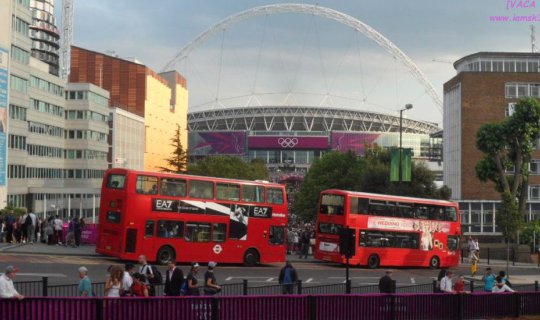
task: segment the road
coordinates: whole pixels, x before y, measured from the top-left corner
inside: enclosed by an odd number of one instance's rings
[[[109,265],[124,262],[111,258],[96,256],[57,255],[12,253],[3,253],[0,257],[0,271],[7,265],[11,264],[20,268],[20,272],[17,276],[17,281],[37,280],[44,276],[49,277],[49,284],[73,284],[78,282],[78,267],[84,265],[89,269],[89,277],[95,282],[103,282],[107,274],[106,270]],[[268,264],[250,268],[239,265],[220,265],[216,269],[215,273],[219,282],[223,284],[240,282],[246,278],[251,285],[277,284],[281,264]],[[297,270],[300,279],[307,285],[327,284],[345,282],[345,267],[334,264],[310,260],[304,261],[293,260],[293,264]],[[394,278],[399,286],[429,283],[436,277],[439,271],[422,268],[392,268]],[[355,267],[350,269],[350,275],[353,286],[373,284],[377,284],[385,269],[378,269],[374,270]],[[513,277],[513,283],[532,283],[536,280],[540,280],[540,269],[535,265],[529,264],[510,267],[510,273]],[[469,268],[466,264],[453,269],[456,274],[469,275]],[[504,263],[491,265],[495,272],[505,269]],[[186,275],[190,265],[180,266]],[[486,265],[479,264],[479,271],[485,270]],[[165,275],[165,266],[158,267]],[[202,279],[205,269],[204,265],[200,275]]]

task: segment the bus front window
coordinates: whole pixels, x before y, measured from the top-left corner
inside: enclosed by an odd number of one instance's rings
[[[319,212],[323,214],[334,215],[344,215],[344,196],[340,195],[327,194],[323,194],[321,199],[321,203]]]
[[[107,187],[113,189],[123,189],[125,184],[125,175],[115,174],[111,174],[108,176],[107,183]]]

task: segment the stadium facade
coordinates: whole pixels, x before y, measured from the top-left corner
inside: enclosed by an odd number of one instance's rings
[[[188,152],[191,159],[215,155],[230,155],[242,157],[246,160],[261,159],[266,163],[271,173],[271,179],[278,180],[285,177],[304,175],[311,164],[325,152],[335,150],[346,152],[350,150],[362,155],[366,145],[376,144],[382,147],[395,147],[399,145],[400,120],[399,116],[341,108],[294,106],[279,107],[273,106],[262,107],[247,107],[229,108],[192,112],[188,114],[189,142]],[[404,148],[412,148],[414,159],[441,161],[442,136],[437,133],[441,130],[436,124],[404,118],[402,126],[402,143]],[[442,174],[442,167],[438,170]]]

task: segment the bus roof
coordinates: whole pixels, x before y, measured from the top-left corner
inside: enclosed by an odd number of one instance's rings
[[[240,182],[261,185],[269,186],[274,187],[283,187],[283,184],[274,183],[266,181],[259,180],[255,181],[250,180],[234,179],[217,177],[207,176],[203,176],[184,174],[167,173],[146,171],[135,170],[122,168],[112,168],[108,169],[106,173],[115,172],[122,172],[127,174],[131,173],[133,174],[148,175],[152,175],[162,177],[170,177],[179,178],[179,176],[188,178],[192,178],[208,180],[216,180],[222,182],[229,182],[231,183],[236,182],[236,183]]]
[[[413,197],[401,196],[382,194],[361,192],[336,189],[328,189],[321,192],[324,193],[333,193],[351,195],[363,197],[369,197],[381,199],[383,198],[385,199],[397,201],[402,200],[402,201],[419,202],[438,204],[451,205],[456,205],[456,203],[450,201],[437,199],[421,198]]]

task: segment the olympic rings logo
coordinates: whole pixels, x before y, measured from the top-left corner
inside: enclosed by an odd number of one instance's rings
[[[282,146],[280,147],[287,148],[292,148],[297,145],[299,141],[298,140],[297,138],[279,138],[278,140],[278,144]]]

